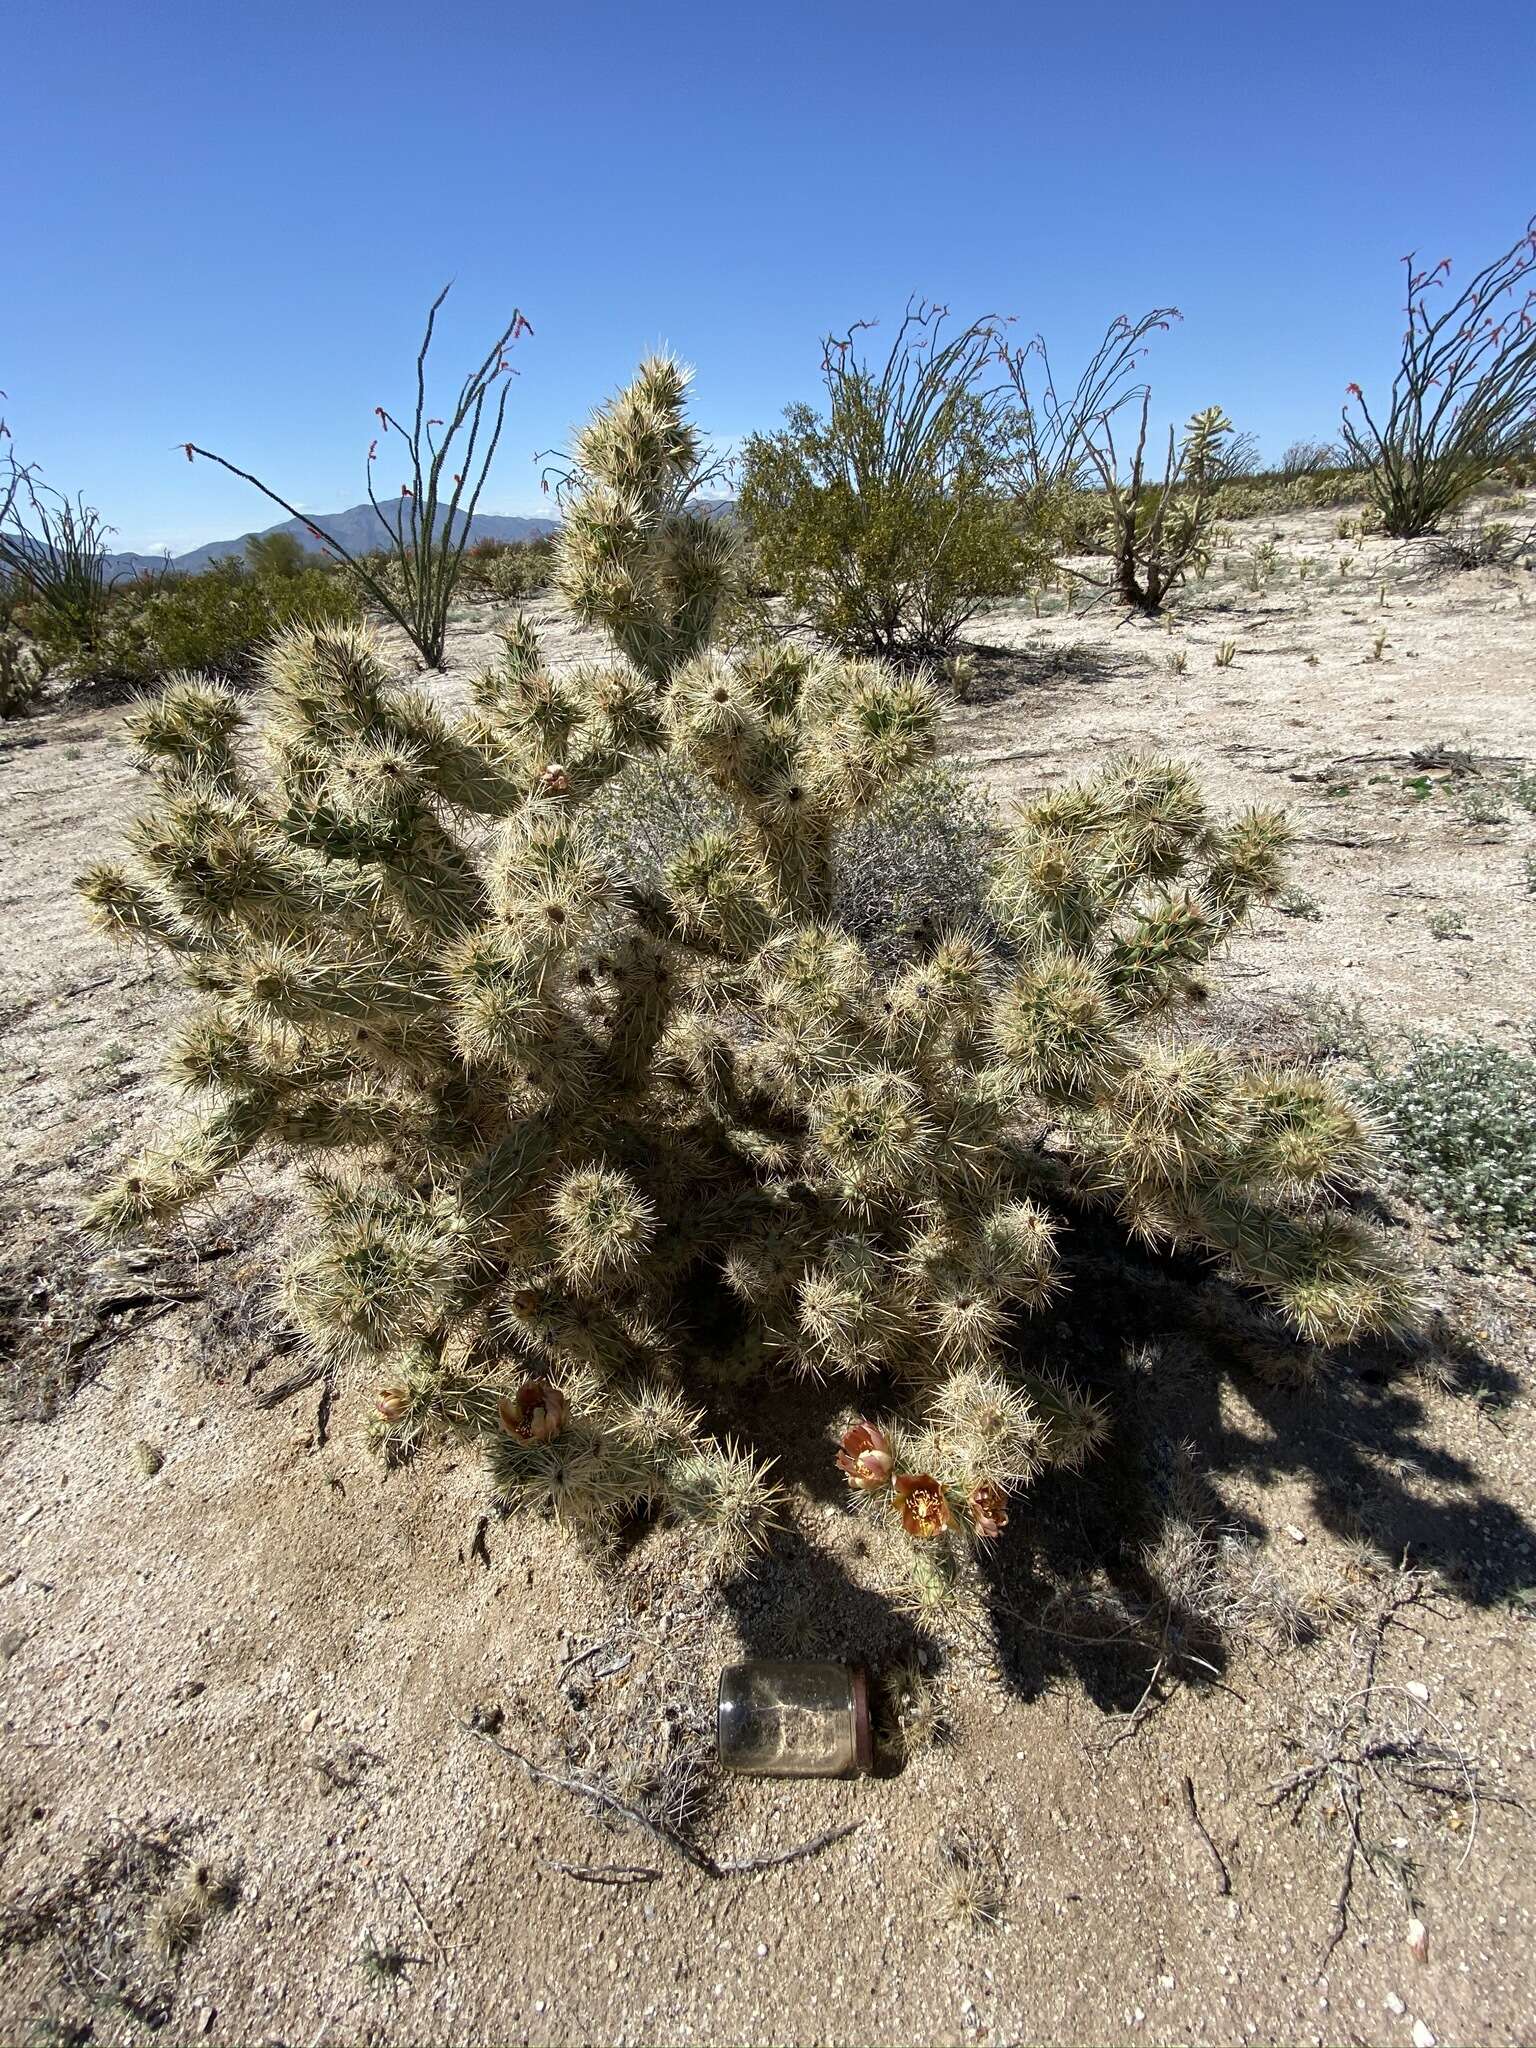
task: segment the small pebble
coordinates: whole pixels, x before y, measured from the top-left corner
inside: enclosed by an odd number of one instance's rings
[[[1415,2048],[1436,2048],[1436,2036],[1427,2024],[1420,2018],[1415,2018],[1412,2028],[1412,2038]]]
[[[1406,2009],[1405,2003],[1399,1995],[1394,1992],[1387,1994],[1383,2001],[1384,2008],[1395,2017],[1401,2017],[1405,2015]]]

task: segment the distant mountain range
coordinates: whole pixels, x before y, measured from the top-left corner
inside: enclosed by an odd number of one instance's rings
[[[311,525],[323,527],[352,555],[392,545],[384,520],[371,504],[359,504],[343,512],[289,520],[231,540],[208,543],[170,559],[169,567],[181,573],[196,573],[225,558],[243,556],[248,541],[279,533],[292,535],[306,551],[321,556],[327,552],[310,531]],[[556,519],[476,513],[470,523],[470,540],[526,541],[557,531],[559,523]],[[108,576],[121,579],[143,572],[164,571],[167,558],[126,552],[107,556]],[[381,501],[382,510],[393,522],[404,500]],[[446,527],[446,511],[439,516]]]

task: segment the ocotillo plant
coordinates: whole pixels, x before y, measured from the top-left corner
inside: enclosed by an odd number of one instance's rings
[[[1536,220],[1534,215],[1513,246],[1478,272],[1457,296],[1450,295],[1450,258],[1422,270],[1414,253],[1403,259],[1407,282],[1406,319],[1399,364],[1379,425],[1359,385],[1351,383],[1342,419],[1343,441],[1352,461],[1368,471],[1370,490],[1387,534],[1407,538],[1424,536],[1506,462],[1536,453]]]
[[[28,596],[29,619],[38,639],[65,652],[93,653],[107,599],[106,540],[113,530],[79,494],[72,500],[41,482],[37,470],[8,456],[0,477],[0,576],[11,578]]]
[[[447,417],[429,416],[426,378],[436,319],[450,287],[445,286],[430,307],[416,363],[415,398],[408,424],[384,406],[374,407],[380,430],[369,446],[366,469],[368,499],[389,540],[388,570],[343,543],[254,474],[189,440],[182,445],[188,460],[209,459],[255,487],[273,503],[303,523],[310,537],[347,573],[362,594],[405,631],[428,670],[443,666],[449,611],[472,530],[473,518],[500,440],[512,371],[507,353],[531,325],[517,310],[479,365],[468,374]],[[402,464],[409,470],[396,498],[380,501],[373,481],[380,445],[393,432],[403,445]]]
[[[1367,1152],[1358,1120],[1324,1079],[1193,1042],[1170,1027],[1251,905],[1276,889],[1286,831],[1273,812],[1216,820],[1181,767],[1128,758],[1030,805],[1012,830],[992,892],[1001,945],[964,930],[933,931],[914,963],[886,970],[832,918],[842,837],[934,749],[942,707],[925,678],[778,645],[727,660],[707,639],[730,569],[728,543],[691,520],[682,488],[695,460],[680,371],[653,361],[586,433],[560,574],[577,610],[604,623],[630,657],[552,674],[524,622],[458,721],[391,677],[365,633],[336,627],[294,630],[270,651],[260,745],[247,744],[243,705],[219,685],[184,681],[137,713],[134,736],[160,796],[133,836],[141,873],[95,868],[81,887],[108,931],[162,948],[199,999],[177,1036],[172,1068],[208,1106],[102,1195],[95,1215],[113,1231],[159,1223],[260,1150],[300,1166],[314,1220],[287,1278],[290,1309],[320,1359],[372,1387],[378,1437],[402,1451],[443,1427],[483,1439],[498,1492],[598,1534],[639,1503],[701,1523],[721,1565],[738,1564],[771,1517],[774,1487],[746,1450],[708,1433],[710,1390],[759,1375],[780,1391],[788,1430],[805,1379],[837,1381],[851,1402],[837,1463],[856,1493],[908,1535],[921,1598],[944,1596],[1006,1519],[1009,1496],[1045,1463],[1082,1459],[1102,1428],[1094,1403],[1017,1363],[1010,1320],[1052,1306],[1064,1204],[1101,1204],[1142,1238],[1210,1253],[1320,1344],[1398,1324],[1408,1292],[1369,1230],[1335,1199]],[[684,762],[711,784],[735,822],[691,840],[658,883],[615,873],[583,819],[595,791],[644,756]]]

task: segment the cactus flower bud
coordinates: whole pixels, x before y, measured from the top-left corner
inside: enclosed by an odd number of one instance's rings
[[[504,1432],[524,1442],[547,1443],[560,1434],[564,1425],[567,1404],[561,1392],[546,1381],[524,1382],[515,1397],[501,1396],[497,1403],[498,1420]]]
[[[889,1482],[893,1463],[892,1447],[888,1435],[875,1424],[860,1421],[843,1435],[836,1463],[854,1487],[869,1490],[881,1489]]]
[[[971,1491],[967,1503],[975,1535],[982,1541],[994,1540],[1008,1521],[1005,1493],[991,1482],[982,1482]]]
[[[404,1419],[410,1408],[410,1395],[405,1388],[398,1386],[388,1386],[377,1390],[375,1398],[375,1411],[379,1420],[386,1424],[394,1424]]]
[[[920,1539],[931,1539],[952,1526],[953,1518],[942,1487],[932,1475],[903,1475],[895,1481],[895,1488],[903,1525],[909,1534]]]
[[[563,765],[556,762],[546,767],[540,779],[540,789],[543,794],[552,797],[562,797],[568,794],[570,789],[569,777]]]

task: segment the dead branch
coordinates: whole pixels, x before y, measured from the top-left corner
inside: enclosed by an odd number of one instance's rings
[[[516,1762],[534,1782],[562,1789],[646,1830],[697,1871],[713,1879],[741,1876],[797,1861],[816,1854],[851,1835],[862,1823],[855,1821],[833,1828],[786,1850],[727,1861],[718,1860],[692,1842],[676,1828],[624,1800],[601,1783],[551,1771],[488,1732],[463,1721],[460,1729]],[[578,1866],[564,1872],[587,1881],[645,1881],[633,1875],[622,1879],[613,1874],[623,1866]]]
[[[1208,1853],[1214,1867],[1217,1895],[1226,1896],[1231,1892],[1230,1872],[1198,1812],[1192,1778],[1186,1774],[1182,1781],[1182,1796],[1186,1814]]]

